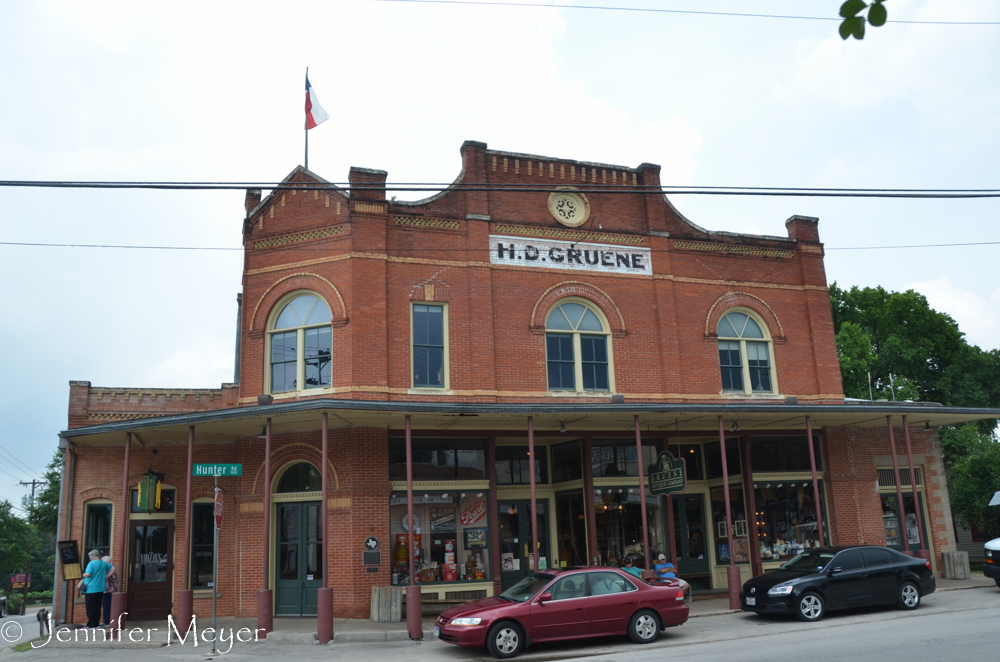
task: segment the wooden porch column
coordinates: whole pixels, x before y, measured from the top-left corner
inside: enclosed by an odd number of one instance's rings
[[[539,560],[538,547],[537,524],[537,502],[536,497],[535,462],[535,454],[533,424],[533,417],[529,415],[528,420],[529,464],[530,488],[531,520],[531,537],[533,566],[532,571],[537,573]]]
[[[183,589],[178,592],[178,627],[180,632],[186,632],[189,628],[193,612],[193,591],[190,584],[192,539],[192,524],[191,520],[193,511],[192,500],[192,487],[194,440],[194,426],[189,426],[188,437],[187,469],[185,499],[184,539],[183,556],[186,561],[182,564],[182,572],[184,572]]]
[[[911,490],[913,495],[915,511],[917,518],[918,544],[916,555],[930,562],[930,556],[929,545],[925,539],[923,529],[923,517],[921,505],[918,496],[915,468],[913,460],[911,442],[907,416],[903,414],[902,421],[904,430],[907,455],[911,481]]]
[[[637,454],[637,462],[639,485],[640,508],[644,553],[643,551],[644,563],[644,570],[643,574],[644,578],[651,578],[651,574],[650,551],[648,539],[648,525],[646,503],[646,486],[644,474],[644,457],[642,451],[642,443],[639,416],[634,414],[634,423]]]
[[[321,550],[321,585],[317,590],[317,635],[319,643],[324,644],[329,643],[333,638],[333,594],[328,581],[328,549],[330,542],[328,538],[328,503],[329,497],[328,488],[329,484],[328,471],[328,413],[323,411],[321,435],[322,457]]]
[[[728,477],[727,452],[723,417],[719,415],[718,419],[721,457],[722,465],[725,512],[724,524],[729,544],[729,565],[727,569],[727,580],[730,609],[736,610],[740,609],[739,592],[741,588],[740,570],[735,564],[734,533],[732,525],[732,513],[729,481]]]
[[[264,630],[264,639],[273,629],[273,595],[269,585],[270,553],[270,519],[271,503],[270,499],[271,485],[271,419],[267,417],[265,428],[265,448],[263,494],[263,530],[262,534],[263,544],[262,556],[263,560],[262,575],[262,588],[257,591],[257,631]]]
[[[815,450],[813,440],[811,420],[811,416],[806,416],[806,421],[810,462],[812,477],[812,481],[817,520],[818,540],[820,546],[824,546],[824,535],[822,515],[822,504],[818,484],[815,456]],[[890,424],[890,439],[892,433]]]
[[[596,513],[595,508],[592,457],[592,439],[589,435],[582,439],[583,482],[584,486],[583,504],[586,518],[588,566],[599,565],[596,532]]]
[[[757,523],[757,516],[755,496],[755,492],[751,462],[750,440],[748,435],[743,435],[740,439],[740,447],[743,470],[745,499],[748,505],[747,512],[749,525],[750,547],[749,551],[751,567],[751,573],[753,577],[763,574],[762,563],[760,556],[759,533]]]
[[[892,415],[886,416],[890,444],[897,498],[897,504],[899,520],[899,528],[903,543],[904,553],[909,554],[910,550],[908,540],[908,534],[906,530],[906,517],[902,494],[900,477],[896,452],[896,448],[892,423]]]
[[[496,552],[491,554],[491,572],[493,579],[493,594],[497,595],[502,592],[500,553],[500,542],[498,518],[498,496],[496,472],[496,437],[491,435],[488,439],[487,455],[487,465],[489,469],[489,492],[487,500],[490,510],[489,521],[493,523],[490,527],[490,546]]]
[[[121,509],[117,556],[114,560],[119,571],[119,591],[112,594],[111,613],[112,632],[116,635],[120,633],[120,624],[126,619],[127,599],[125,588],[126,569],[128,565],[126,560],[129,514],[131,503],[131,496],[129,488],[130,462],[130,455],[132,439],[132,432],[126,432],[122,486],[122,505]],[[83,553],[85,560],[90,550],[84,549]],[[69,599],[73,600],[76,596],[71,595]]]

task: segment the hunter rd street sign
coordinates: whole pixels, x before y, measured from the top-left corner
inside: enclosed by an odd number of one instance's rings
[[[242,463],[194,463],[192,469],[192,476],[197,477],[215,477],[238,476],[242,475]]]
[[[649,475],[650,485],[650,490],[653,495],[669,495],[686,491],[686,469],[684,460],[675,458],[668,451],[660,452],[656,465],[652,467]]]

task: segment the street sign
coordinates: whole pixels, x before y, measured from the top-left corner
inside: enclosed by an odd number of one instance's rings
[[[668,450],[660,453],[655,467],[649,473],[650,490],[653,495],[668,495],[676,493],[683,493],[687,488],[685,463],[683,459],[676,459]]]
[[[242,476],[242,463],[194,463],[192,470],[192,475],[196,477],[203,476],[217,477],[234,476]]]
[[[216,529],[222,529],[223,509],[222,490],[216,486],[215,491],[214,514]]]

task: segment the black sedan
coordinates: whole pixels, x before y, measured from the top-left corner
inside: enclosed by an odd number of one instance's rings
[[[817,621],[829,610],[895,603],[900,609],[915,609],[924,595],[934,592],[936,585],[929,561],[908,556],[885,547],[857,546],[853,547],[827,547],[808,550],[796,556],[776,570],[746,581],[740,594],[741,609],[761,614],[793,614],[803,621]]]

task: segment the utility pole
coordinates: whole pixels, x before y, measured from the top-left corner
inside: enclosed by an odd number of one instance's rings
[[[31,552],[30,533],[27,547],[28,557],[26,564],[22,599],[20,615],[26,615],[27,598],[30,574],[30,554]],[[35,492],[36,486],[45,485],[46,481],[33,480],[29,482],[19,481],[19,484],[25,486],[31,485],[31,493],[30,508],[34,508],[35,502]]]

